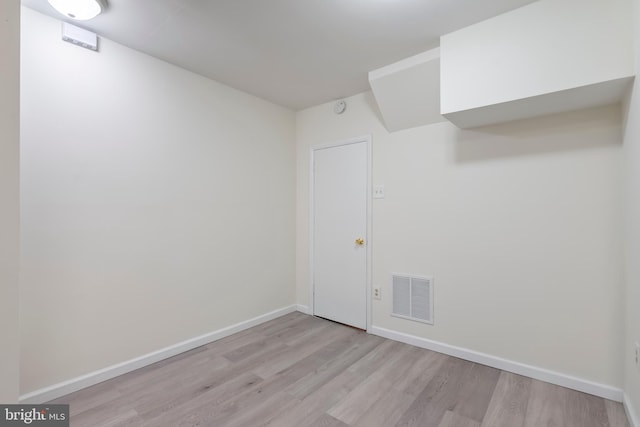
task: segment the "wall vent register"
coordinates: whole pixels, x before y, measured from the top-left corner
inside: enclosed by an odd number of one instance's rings
[[[399,274],[392,274],[392,285],[393,301],[392,316],[421,322],[431,324],[433,324],[433,278]]]

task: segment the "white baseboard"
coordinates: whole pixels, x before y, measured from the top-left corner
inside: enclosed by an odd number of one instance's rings
[[[463,348],[383,328],[372,326],[369,332],[375,335],[453,356],[521,375],[583,392],[622,403],[624,393],[621,389],[541,368],[509,360]]]
[[[75,378],[25,394],[20,397],[20,403],[33,404],[40,404],[110,379],[198,347],[223,338],[249,328],[293,312],[297,310],[297,306],[294,305],[279,309],[233,325],[196,337],[124,362],[113,365]]]
[[[297,311],[298,311],[305,314],[312,315],[311,311],[309,306],[298,304],[297,307]]]
[[[626,392],[623,397],[623,403],[625,411],[630,427],[640,427],[640,420]]]

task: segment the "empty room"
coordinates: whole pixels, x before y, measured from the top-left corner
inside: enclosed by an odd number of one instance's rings
[[[0,14],[0,425],[143,426],[413,426],[436,427],[640,426],[640,89],[635,75],[640,66],[640,0],[2,0]]]

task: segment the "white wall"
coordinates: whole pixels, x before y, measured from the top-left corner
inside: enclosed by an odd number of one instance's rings
[[[373,141],[373,185],[385,185],[385,199],[373,200],[373,285],[382,287],[383,300],[373,302],[373,325],[621,388],[622,265],[621,116],[619,107],[607,107],[488,127],[475,131],[462,131],[445,122],[388,134],[381,122],[370,92],[347,99],[347,111],[339,117],[332,112],[332,104],[324,104],[297,113],[297,251],[296,278],[299,304],[309,305],[308,223],[309,149],[313,145],[371,133]],[[390,274],[394,272],[435,276],[435,325],[431,326],[391,317]]]
[[[441,38],[441,112],[454,120],[477,125],[477,110],[470,118],[464,111],[482,108],[482,124],[505,121],[488,113],[495,109],[497,114],[513,118],[531,117],[541,114],[575,109],[576,103],[588,106],[609,104],[613,95],[619,101],[628,78],[633,75],[632,49],[631,0],[541,0],[515,10],[448,34]],[[574,88],[584,88],[585,93],[574,91],[555,97],[550,94]],[[607,83],[603,91],[589,85],[613,81],[621,79],[620,84]],[[506,105],[502,109],[500,103],[524,100]]]
[[[442,91],[441,100],[443,113],[462,110],[545,94],[618,78],[622,74],[629,74],[634,70],[630,55],[632,48],[630,6],[630,0],[541,0],[510,12],[443,36],[441,42]]]
[[[369,83],[387,130],[392,131],[404,130],[413,127],[442,122],[447,120],[440,113],[440,48],[435,48],[369,72]]]
[[[99,54],[60,41],[60,22],[23,8],[22,55],[22,343],[21,393],[26,393],[294,304],[294,266],[295,116],[292,112],[101,38]]]
[[[19,252],[19,125],[20,7],[19,0],[0,1],[0,78],[0,153],[0,343],[0,402],[5,403],[17,402],[19,389],[19,326],[18,322]]]
[[[624,388],[628,399],[626,403],[632,412],[635,419],[636,426],[640,426],[640,371],[634,364],[635,343],[640,343],[640,78],[636,77],[627,115],[626,127],[624,139],[625,177],[625,196],[626,212],[625,230],[626,244],[625,248],[626,310],[626,333],[624,343]],[[640,70],[640,0],[635,0],[635,52],[636,70]]]

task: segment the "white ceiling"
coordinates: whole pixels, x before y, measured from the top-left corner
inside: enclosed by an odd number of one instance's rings
[[[74,23],[124,45],[157,57],[184,68],[281,105],[297,110],[368,90],[367,72],[438,46],[439,36],[533,2],[534,0],[129,0],[108,0],[109,9],[94,20]],[[52,9],[46,0],[22,0],[23,5],[60,19],[65,19]]]

